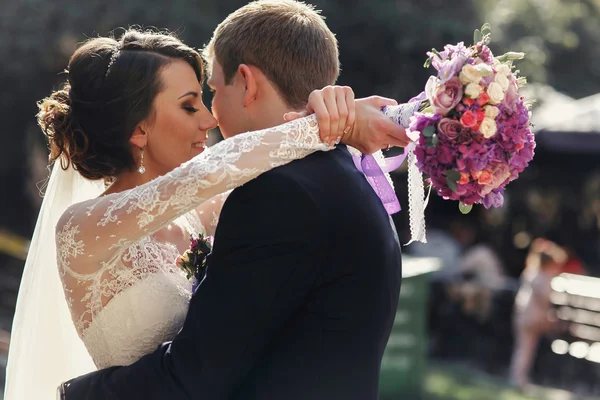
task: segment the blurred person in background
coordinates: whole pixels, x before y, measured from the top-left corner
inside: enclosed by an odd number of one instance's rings
[[[481,323],[488,318],[492,305],[492,300],[496,292],[504,288],[506,280],[503,264],[500,258],[485,234],[468,216],[455,219],[449,228],[451,233],[461,247],[462,252],[457,262],[457,266],[450,279],[451,283],[449,287],[450,297],[462,302],[463,311],[468,315],[476,317]]]
[[[521,284],[515,302],[514,330],[515,342],[510,370],[510,381],[518,387],[525,387],[529,382],[529,376],[535,357],[539,340],[544,334],[555,331],[558,327],[556,317],[550,301],[551,291],[551,283],[554,278],[563,272],[568,260],[568,254],[565,249],[553,242],[540,237],[532,242],[521,279]]]

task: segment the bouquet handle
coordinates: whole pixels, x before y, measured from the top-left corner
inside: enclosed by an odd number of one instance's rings
[[[423,177],[421,172],[417,166],[417,160],[414,152],[415,146],[414,142],[405,147],[402,157],[407,157],[408,176],[409,228],[410,226],[411,239],[406,245],[416,241],[426,243],[426,229],[424,212],[428,202],[431,187],[430,185],[428,193],[425,197],[424,188]],[[388,106],[383,109],[384,114],[401,126],[408,129],[411,118],[418,111],[423,100],[417,97],[414,101],[396,106]],[[409,136],[413,141],[418,139],[418,136],[412,137],[409,132]]]

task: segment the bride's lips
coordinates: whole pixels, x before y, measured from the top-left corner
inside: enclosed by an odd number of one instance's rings
[[[196,142],[192,143],[192,148],[196,148],[203,149],[206,147],[204,141],[198,141],[200,142]]]

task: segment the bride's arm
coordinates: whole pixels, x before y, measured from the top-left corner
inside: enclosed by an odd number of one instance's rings
[[[79,273],[87,273],[86,263],[98,269],[98,260],[105,260],[146,235],[152,234],[179,216],[187,213],[214,196],[240,186],[270,169],[307,156],[316,151],[326,151],[333,148],[321,142],[316,117],[310,116],[272,128],[238,135],[223,141],[207,149],[201,154],[165,175],[132,189],[80,203],[69,208],[61,218],[57,226],[57,246],[62,265],[72,268],[76,264]],[[73,264],[68,261],[84,254],[94,257],[82,257]]]
[[[142,237],[154,233],[176,218],[192,210],[214,196],[240,186],[271,169],[305,157],[317,151],[326,151],[333,148],[321,141],[318,127],[328,125],[327,117],[320,125],[315,116],[311,115],[273,128],[241,134],[220,142],[167,174],[135,188],[77,204],[71,207],[63,214],[56,228],[57,254],[59,265],[73,274],[86,274],[97,272],[98,268],[130,246]],[[394,102],[374,96],[355,103],[357,117],[355,126],[345,137],[343,142],[370,153],[389,144],[404,143],[408,141],[405,131],[381,113],[379,109]]]
[[[221,210],[231,191],[227,191],[227,192],[217,195],[199,205],[195,210],[202,226],[202,234],[209,236],[214,236],[221,211]]]

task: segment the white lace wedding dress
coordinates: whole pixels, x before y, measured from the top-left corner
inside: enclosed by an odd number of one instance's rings
[[[161,239],[160,233],[173,229],[180,229],[183,235],[205,231],[210,234],[216,224],[216,215],[226,195],[216,196],[241,185],[273,168],[304,157],[318,150],[330,150],[319,138],[315,117],[308,117],[271,129],[239,135],[217,144],[175,170],[146,184],[127,191],[90,200],[72,206],[62,216],[56,230],[57,255],[59,270],[72,318],[78,333],[98,368],[131,364],[145,354],[153,351],[160,343],[172,339],[182,326],[191,294],[191,284],[175,265],[175,259],[184,249]]]

